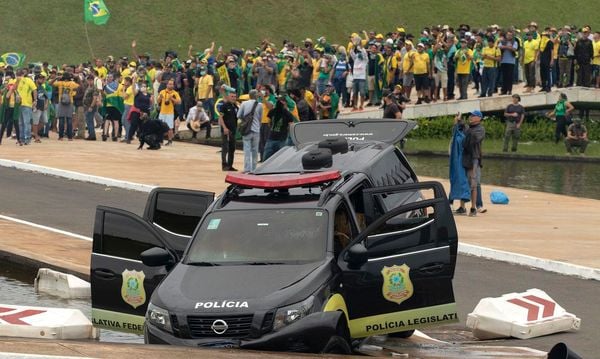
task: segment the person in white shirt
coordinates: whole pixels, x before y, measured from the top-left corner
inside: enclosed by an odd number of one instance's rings
[[[196,106],[192,106],[189,110],[186,120],[186,127],[192,131],[192,139],[197,139],[197,135],[202,128],[206,128],[206,137],[207,139],[211,137],[211,126],[209,118],[204,109],[202,101],[198,101]]]
[[[353,107],[352,112],[361,111],[364,109],[364,100],[366,96],[367,87],[366,86],[366,74],[368,62],[368,58],[366,50],[361,45],[359,36],[354,39],[355,43],[354,49],[350,51],[352,58],[354,62],[352,74],[353,78]],[[360,101],[360,107],[356,107]]]

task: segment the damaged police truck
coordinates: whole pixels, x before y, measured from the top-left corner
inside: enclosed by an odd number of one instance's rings
[[[334,120],[299,123],[290,128],[294,145],[281,149],[251,174],[230,173],[226,177],[227,189],[215,199],[213,193],[159,187],[151,192],[142,218],[120,209],[98,206],[96,210],[91,265],[92,309],[93,323],[98,327],[144,334],[145,342],[176,345],[335,353],[348,353],[361,338],[380,334],[410,335],[416,328],[458,321],[452,284],[457,256],[457,231],[444,189],[438,182],[420,182],[403,153],[395,145],[416,125],[411,120]]]

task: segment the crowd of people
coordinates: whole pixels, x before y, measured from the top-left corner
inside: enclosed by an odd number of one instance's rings
[[[202,128],[210,138],[212,125],[219,123],[223,142],[223,170],[235,170],[232,166],[236,138],[242,137],[254,160],[245,164],[245,171],[252,171],[258,159],[263,160],[288,143],[288,126],[289,122],[336,118],[342,106],[358,112],[369,106],[384,106],[385,117],[401,118],[403,109],[411,100],[413,87],[417,94],[416,104],[467,98],[469,86],[473,85],[479,97],[512,94],[514,83],[523,79],[526,83],[526,92],[572,86],[600,86],[600,32],[592,33],[590,26],[545,27],[541,29],[533,21],[523,30],[492,25],[481,30],[462,24],[455,28],[446,25],[427,27],[414,36],[401,27],[385,34],[373,32],[352,33],[347,44],[332,44],[324,36],[314,40],[307,38],[297,45],[285,39],[280,47],[265,39],[255,49],[216,49],[213,42],[209,48],[196,52],[191,45],[185,55],[168,50],[158,59],[152,59],[148,53],[138,54],[136,41],[131,43],[132,56],[99,58],[77,65],[52,66],[45,62],[18,69],[0,64],[2,84],[0,120],[2,124],[0,139],[12,135],[20,146],[40,141],[52,130],[57,131],[59,140],[78,138],[96,141],[96,129],[101,129],[101,139],[130,143],[136,137],[152,149],[160,148],[164,138],[170,146],[183,120],[195,139]],[[259,122],[245,127],[241,136],[236,126],[244,118],[254,117]],[[238,105],[245,101],[260,104],[258,108]],[[510,112],[507,117],[518,118]]]

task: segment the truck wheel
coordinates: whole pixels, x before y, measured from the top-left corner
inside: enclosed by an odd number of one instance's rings
[[[410,330],[408,331],[404,331],[392,333],[388,334],[389,337],[400,338],[408,338],[413,335],[415,330]]]
[[[331,354],[351,354],[352,350],[347,340],[340,336],[334,335],[329,340],[320,353]]]

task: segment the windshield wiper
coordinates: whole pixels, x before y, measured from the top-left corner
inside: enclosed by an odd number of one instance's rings
[[[203,262],[199,261],[201,262],[189,262],[185,264],[196,266],[219,266],[222,264],[211,262]]]

